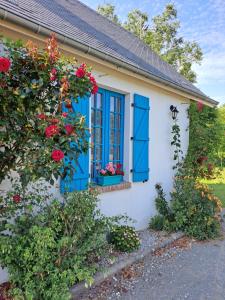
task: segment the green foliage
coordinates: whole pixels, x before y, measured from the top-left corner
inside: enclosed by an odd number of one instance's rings
[[[97,201],[96,194],[90,191],[80,192],[76,192],[68,194],[63,202],[47,197],[43,191],[39,195],[38,190],[25,191],[19,186],[15,186],[17,194],[13,191],[1,198],[0,209],[0,219],[2,220],[0,234],[0,263],[3,267],[7,267],[9,272],[10,282],[12,283],[14,296],[20,299],[50,299],[70,299],[69,288],[74,284],[84,280],[89,286],[93,281],[93,276],[98,268],[99,258],[107,255],[108,248],[105,236],[110,229],[121,218],[107,218],[101,214],[97,206]],[[13,216],[14,222],[11,221]]]
[[[115,6],[109,3],[106,3],[102,5],[98,5],[97,10],[100,14],[106,17],[113,22],[119,25],[122,23],[120,22],[118,17],[115,13]]]
[[[216,154],[218,162],[217,163],[218,166],[222,168],[224,167],[225,163],[225,104],[222,106],[217,108],[218,120],[217,125],[218,134],[219,138],[217,150],[217,154]]]
[[[160,215],[164,216],[165,217],[170,220],[170,219],[174,219],[173,218],[172,212],[169,206],[167,200],[166,202],[165,194],[161,185],[160,184],[156,184],[155,187],[157,192],[157,196],[155,200],[156,206],[156,208]]]
[[[149,227],[156,230],[177,231],[181,230],[188,235],[200,240],[218,237],[220,230],[220,224],[218,215],[221,210],[221,202],[212,192],[207,186],[196,182],[194,178],[190,176],[187,176],[189,170],[180,169],[175,178],[174,185],[174,189],[171,195],[171,203],[170,207],[162,196],[158,201],[159,196],[156,198],[159,215],[151,219],[150,222]]]
[[[88,132],[85,126],[85,118],[77,113],[72,116],[62,117],[62,105],[68,106],[68,111],[72,111],[71,104],[71,98],[76,100],[97,90],[95,81],[86,65],[82,65],[78,68],[75,64],[75,61],[70,61],[60,56],[57,43],[53,35],[47,42],[46,48],[42,50],[38,49],[31,41],[25,46],[20,42],[14,42],[3,39],[4,51],[4,59],[10,61],[10,68],[5,71],[0,71],[0,139],[1,143],[0,160],[0,182],[13,171],[17,171],[20,175],[21,180],[24,186],[33,181],[44,178],[51,183],[61,175],[63,164],[63,156],[67,155],[77,159],[80,153],[88,150],[88,144],[86,139]],[[54,150],[58,150],[62,151],[61,159],[56,161],[50,156]],[[55,126],[56,132],[50,136],[46,136],[46,128],[50,126]],[[65,172],[72,173],[76,170],[69,164]],[[70,123],[72,130],[68,133],[64,127]],[[81,70],[84,74],[76,75],[77,70]],[[75,147],[70,147],[69,142],[73,142]]]
[[[164,216],[162,215],[157,215],[153,217],[152,217],[149,223],[149,229],[151,229],[157,231],[162,231],[165,227],[165,220],[166,220]]]
[[[125,29],[131,32],[135,35],[141,39],[143,39],[146,33],[147,28],[148,28],[147,24],[148,20],[148,15],[145,13],[137,9],[134,10],[128,13],[127,20],[126,22],[125,20],[124,27]]]
[[[174,156],[173,158],[175,162],[176,160],[175,166],[174,164],[173,169],[176,169],[181,166],[183,157],[182,156],[183,152],[181,148],[181,140],[180,129],[179,124],[178,126],[176,119],[175,122],[173,126],[172,127],[172,133],[173,135],[172,139],[171,144],[174,148]]]
[[[220,130],[218,130],[218,117],[216,108],[206,106],[201,103],[191,103],[189,110],[189,146],[187,156],[185,162],[193,171],[192,176],[197,177],[204,177],[208,172],[212,171],[213,164],[215,160],[215,155],[217,152],[218,147],[221,134],[222,134]]]
[[[218,236],[220,231],[220,223],[217,215],[220,211],[221,207],[221,203],[219,199],[213,195],[211,190],[205,185],[197,183],[192,178],[188,177],[183,178],[182,174],[176,176],[174,187],[175,189],[171,196],[172,196],[171,207],[174,214],[174,218],[173,229],[180,230],[184,231],[186,234],[194,237],[201,240],[205,239],[214,238]]]
[[[192,65],[201,63],[203,54],[201,48],[196,42],[190,41],[185,41],[183,37],[179,35],[180,28],[181,26],[177,16],[177,10],[173,4],[167,4],[162,14],[155,16],[150,23],[148,14],[137,9],[135,9],[128,13],[126,21],[121,25],[126,29],[141,39],[164,60],[173,66],[176,70],[190,81],[192,82],[196,82],[196,74],[192,69]],[[108,3],[104,9],[98,11],[116,23],[120,22],[117,15],[115,15],[115,6]]]
[[[124,252],[131,252],[138,249],[140,245],[140,240],[137,233],[135,231],[133,227],[127,226],[114,226],[110,232],[109,237],[109,242],[114,245],[115,249]]]

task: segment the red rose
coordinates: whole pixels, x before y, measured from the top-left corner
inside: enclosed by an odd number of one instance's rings
[[[197,102],[197,108],[199,112],[202,112],[204,105],[202,102]]]
[[[83,67],[79,67],[81,68],[78,68],[76,72],[76,76],[79,78],[83,78],[84,77],[86,73]]]
[[[66,118],[68,115],[68,113],[64,112],[62,113],[62,117]]]
[[[8,72],[8,71],[10,67],[11,63],[9,59],[4,57],[0,57],[0,72]]]
[[[49,138],[59,133],[59,128],[55,125],[52,125],[48,126],[45,130],[45,134],[47,138]]]
[[[94,77],[91,75],[89,76],[90,82],[94,85],[96,85],[96,81]]]
[[[98,91],[98,86],[96,85],[95,84],[92,88],[91,93],[95,95]]]
[[[53,150],[51,156],[53,160],[57,162],[61,161],[64,157],[64,153],[60,150]]]
[[[46,118],[46,115],[43,113],[39,114],[38,113],[37,118],[43,120]]]
[[[13,202],[18,203],[21,201],[21,198],[19,194],[15,194],[13,197]]]
[[[48,120],[51,122],[49,123],[55,124],[59,123],[59,119],[55,118]]]
[[[57,74],[57,70],[54,68],[52,68],[51,73],[52,75],[56,75]]]
[[[72,125],[70,124],[66,124],[68,125],[65,125],[66,134],[69,135],[73,132],[74,129]]]

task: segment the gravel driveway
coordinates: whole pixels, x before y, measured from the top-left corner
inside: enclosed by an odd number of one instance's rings
[[[106,281],[98,287],[94,289],[82,299],[115,300],[181,300],[185,299],[196,300],[225,300],[225,241],[224,236],[219,239],[207,242],[198,242],[185,238],[167,248],[146,257],[143,262],[135,265]]]

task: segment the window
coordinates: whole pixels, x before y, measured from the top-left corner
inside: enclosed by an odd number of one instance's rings
[[[98,93],[94,96],[92,96],[91,103],[91,124],[92,130],[91,141],[92,145],[91,150],[91,176],[94,181],[100,169],[105,167],[108,162],[118,163],[123,164],[123,146],[124,124],[124,95],[113,92],[106,90],[100,89]]]

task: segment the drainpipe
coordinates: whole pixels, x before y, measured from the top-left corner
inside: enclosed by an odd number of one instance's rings
[[[72,38],[69,38],[62,34],[53,30],[47,28],[38,23],[32,22],[29,20],[16,15],[0,7],[0,19],[6,20],[23,27],[28,29],[32,31],[36,34],[40,34],[45,36],[49,36],[53,32],[57,33],[57,38],[61,43],[72,47],[83,52],[94,56],[104,61],[110,62],[118,68],[120,67],[139,75],[143,76],[148,79],[155,81],[159,83],[179,90],[187,94],[187,93],[195,97],[202,99],[206,101],[211,105],[216,106],[218,102],[208,97],[194,92],[190,90],[187,90],[182,87],[177,85],[175,82],[161,78],[160,76],[156,76],[152,74],[142,70],[138,65],[133,65],[122,61],[102,52],[97,50],[78,41]]]

